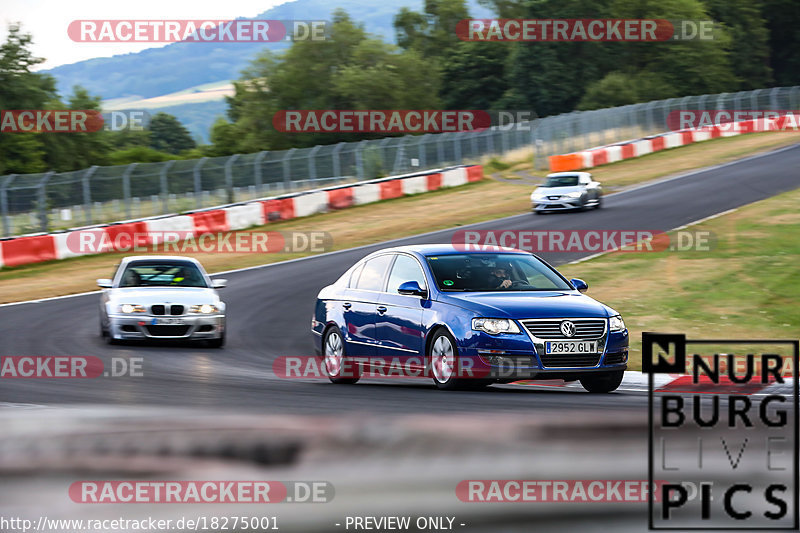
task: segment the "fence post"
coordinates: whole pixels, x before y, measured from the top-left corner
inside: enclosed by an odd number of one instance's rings
[[[356,147],[355,154],[356,172],[359,180],[365,180],[365,175],[363,157],[363,148],[367,142],[366,140],[361,140],[363,141],[358,142]]]
[[[254,160],[254,178],[256,189],[260,195],[263,187],[263,182],[261,164],[263,160],[270,151],[262,151],[257,154]]]
[[[333,177],[339,178],[342,177],[341,168],[341,163],[339,153],[343,147],[347,143],[343,142],[339,142],[333,149],[332,151]]]
[[[308,161],[309,179],[316,180],[316,172],[315,155],[318,150],[323,146],[320,145],[315,145],[309,152],[307,155]]]
[[[208,157],[203,157],[197,162],[193,168],[194,193],[195,199],[195,207],[198,209],[202,207],[201,188],[202,187],[201,180],[201,169]]]
[[[289,162],[293,153],[296,151],[296,148],[292,148],[288,150],[282,159],[283,173],[283,179],[284,187],[285,191],[289,191],[291,187],[291,171]]]
[[[84,217],[86,225],[91,225],[93,221],[91,198],[90,181],[91,176],[96,172],[98,166],[94,165],[88,169],[83,175],[81,179],[82,183],[82,187],[85,217]]]
[[[176,160],[168,160],[162,167],[160,174],[160,184],[162,199],[162,214],[166,214],[170,212],[169,207],[169,192],[167,175],[169,170],[174,164]]]
[[[789,89],[790,93],[790,109],[797,109],[800,105],[800,98],[798,94],[800,91],[800,86],[794,86]]]
[[[139,163],[131,163],[125,170],[122,177],[123,185],[123,199],[125,206],[125,213],[126,219],[132,219],[130,201],[131,197],[130,182],[130,176],[133,171],[138,164]]]
[[[230,156],[226,162],[224,167],[227,198],[227,203],[234,203],[235,201],[233,187],[233,181],[232,168],[233,164],[240,156],[240,154],[235,154]]]
[[[770,106],[771,106],[773,110],[777,110],[780,106],[778,102],[776,91],[780,91],[780,87],[773,87],[770,91]]]
[[[751,110],[758,110],[759,105],[758,104],[758,94],[761,90],[762,89],[757,89],[752,91],[751,96]]]
[[[3,228],[3,233],[5,237],[11,237],[11,223],[8,210],[7,187],[15,178],[17,174],[11,174],[5,178],[0,186],[0,214],[2,214]]]
[[[383,174],[384,172],[389,173],[388,157],[386,157],[384,146],[394,138],[392,137],[387,137],[378,141],[378,145],[381,161],[380,174]]]
[[[48,233],[48,223],[46,190],[46,185],[55,173],[54,171],[48,171],[42,178],[38,185],[38,191],[39,213],[41,228],[41,232]]]
[[[461,164],[463,160],[462,157],[461,144],[460,137],[455,131],[451,135],[453,136],[454,150],[454,157],[456,163]]]

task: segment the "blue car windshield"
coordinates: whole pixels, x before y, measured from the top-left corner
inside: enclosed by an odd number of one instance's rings
[[[573,290],[569,283],[555,271],[532,255],[496,253],[464,253],[433,256],[427,256],[427,261],[439,289],[446,292],[475,292]]]

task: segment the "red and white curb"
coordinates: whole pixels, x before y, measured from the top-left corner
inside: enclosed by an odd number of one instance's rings
[[[761,384],[759,380],[755,379],[750,383],[738,385],[724,379],[718,384],[711,383],[707,378],[696,384],[692,384],[692,376],[677,374],[655,374],[654,379],[654,392],[659,393],[731,394],[757,396],[775,394],[793,394],[792,377],[786,377],[784,383]],[[623,380],[617,392],[636,392],[647,393],[649,375],[639,371],[625,371]],[[514,385],[529,387],[540,387],[571,390],[584,390],[579,381],[569,382],[558,380],[523,380],[514,383]]]

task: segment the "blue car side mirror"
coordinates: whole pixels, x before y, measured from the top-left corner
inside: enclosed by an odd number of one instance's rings
[[[407,281],[399,285],[398,289],[398,293],[404,295],[413,295],[420,296],[426,299],[427,295],[427,291],[421,288],[417,281]]]
[[[575,289],[582,293],[587,291],[588,289],[588,284],[584,281],[580,279],[574,278],[576,279],[570,279],[571,283]]]

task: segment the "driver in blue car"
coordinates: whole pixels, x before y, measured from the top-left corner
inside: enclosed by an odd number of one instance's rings
[[[511,265],[506,263],[497,263],[489,276],[488,286],[493,289],[509,289],[512,285],[512,280],[510,279]]]

